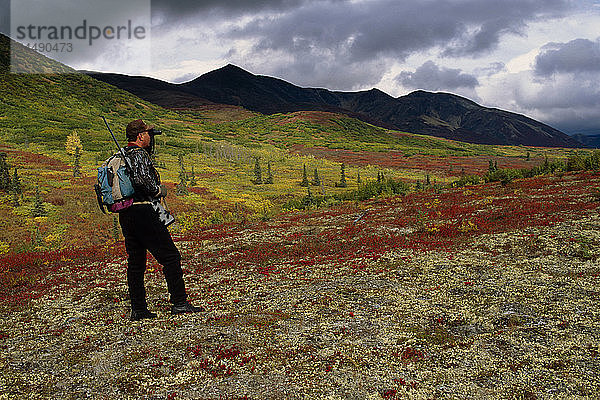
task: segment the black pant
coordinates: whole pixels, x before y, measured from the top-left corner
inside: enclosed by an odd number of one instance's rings
[[[170,302],[174,304],[184,302],[187,298],[181,265],[181,256],[167,228],[160,221],[151,204],[135,204],[119,214],[119,220],[125,240],[125,245],[128,257],[127,279],[132,309],[138,311],[147,309],[146,294],[144,283],[144,275],[146,268],[147,250],[151,253],[158,262],[163,265],[163,271],[170,296]]]

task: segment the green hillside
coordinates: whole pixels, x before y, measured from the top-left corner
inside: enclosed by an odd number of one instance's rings
[[[0,110],[0,128],[3,132],[2,140],[13,144],[38,143],[55,150],[62,148],[68,134],[76,129],[86,146],[86,150],[95,151],[107,148],[107,134],[100,118],[103,114],[122,136],[122,128],[130,120],[141,117],[148,122],[160,125],[169,137],[163,150],[174,154],[186,148],[191,149],[201,140],[225,140],[234,144],[254,147],[258,144],[269,143],[281,149],[288,149],[291,145],[316,146],[357,151],[402,151],[408,154],[454,155],[463,156],[483,155],[498,156],[523,155],[523,151],[512,147],[503,147],[474,145],[427,136],[401,133],[373,126],[349,117],[328,113],[297,113],[266,116],[241,110],[237,118],[228,107],[220,119],[218,108],[201,111],[170,111],[147,102],[129,93],[79,73],[13,41],[18,70],[35,73],[10,74],[10,39],[0,34]],[[50,70],[65,71],[60,74],[39,73]]]
[[[74,130],[78,132],[87,149],[92,151],[101,149],[107,138],[100,115],[105,115],[115,128],[122,127],[130,120],[141,117],[152,121],[177,118],[176,114],[146,102],[130,94],[76,72],[13,41],[20,71],[34,71],[33,73],[10,74],[10,40],[5,36],[0,36],[0,107],[2,114],[0,121],[0,128],[3,132],[2,140],[15,144],[32,143],[42,144],[51,149],[63,148],[67,134]],[[50,65],[54,71],[61,67],[65,73],[57,74],[35,73],[47,69]],[[185,131],[177,124],[169,124],[169,131],[176,135]],[[122,128],[114,130],[122,132]]]

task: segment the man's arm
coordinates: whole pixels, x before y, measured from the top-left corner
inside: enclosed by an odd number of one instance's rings
[[[130,159],[133,172],[131,179],[135,190],[152,197],[158,197],[160,190],[158,179],[155,175],[151,160],[147,152],[141,149],[135,149],[127,153]]]

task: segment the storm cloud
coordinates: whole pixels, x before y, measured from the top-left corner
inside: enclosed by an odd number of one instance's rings
[[[530,115],[569,133],[585,132],[590,133],[600,133],[600,77],[600,41],[578,38],[570,41],[559,43],[553,42],[543,45],[534,60],[531,70],[507,75],[495,84],[487,88],[489,99],[496,97],[495,103],[501,105],[502,97],[512,99],[513,108],[517,111]]]
[[[305,4],[315,2],[315,0],[208,0],[202,0],[198,1],[190,0],[152,0],[151,4],[154,16],[161,17],[168,23],[172,23],[181,18],[196,18],[212,14],[217,14],[230,16],[234,16],[248,14],[253,14],[258,12],[294,9]]]
[[[600,73],[590,71],[574,73],[554,73],[549,76],[540,76],[534,69],[515,73],[498,74],[484,85],[479,87],[479,93],[485,100],[486,105],[507,109],[524,114],[544,122],[567,133],[600,133],[600,127],[598,123],[600,119]]]
[[[0,32],[6,35],[10,35],[10,0],[0,0]]]
[[[540,54],[536,57],[534,69],[537,75],[544,76],[560,73],[600,72],[600,40],[593,41],[585,39],[576,39],[566,43],[550,43],[544,46]]]
[[[252,45],[233,46],[228,54],[233,62],[248,65],[269,74],[285,70],[287,78],[299,84],[326,85],[331,89],[348,90],[378,83],[392,64],[405,61],[411,55],[438,48],[445,57],[475,57],[495,49],[504,34],[520,34],[528,22],[550,18],[565,8],[568,2],[561,0],[540,1],[534,0],[503,0],[491,2],[476,0],[451,1],[445,0],[433,0],[414,2],[401,2],[394,0],[373,0],[361,2],[339,1],[307,1],[296,7],[247,17],[243,24],[224,29],[223,36],[233,41],[240,40],[250,41]],[[362,74],[358,76],[352,72],[362,68]],[[274,2],[281,7],[282,2]],[[334,76],[335,86],[331,80]]]
[[[477,78],[472,75],[463,73],[460,69],[441,68],[432,61],[428,61],[413,72],[402,71],[395,79],[405,87],[409,88],[430,90],[434,91],[445,90],[452,90],[460,88],[473,88],[479,85]]]
[[[348,52],[352,60],[358,61],[380,56],[388,56],[403,59],[412,53],[435,47],[441,47],[447,55],[475,55],[495,48],[504,33],[520,33],[527,22],[551,16],[564,9],[568,2],[561,0],[538,1],[530,0],[503,0],[492,2],[476,0],[450,1],[444,0],[434,0],[415,2],[401,2],[394,0],[374,0],[365,2],[350,2],[314,1],[276,15],[255,16],[242,28],[231,29],[230,37],[256,38],[255,50],[259,52],[264,49],[285,50],[291,53],[304,53],[309,49],[339,49]]]

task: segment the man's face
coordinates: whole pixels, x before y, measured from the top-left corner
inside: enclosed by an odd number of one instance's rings
[[[145,132],[141,132],[138,136],[138,140],[141,148],[146,148],[150,146],[151,137],[147,131],[143,131]]]

